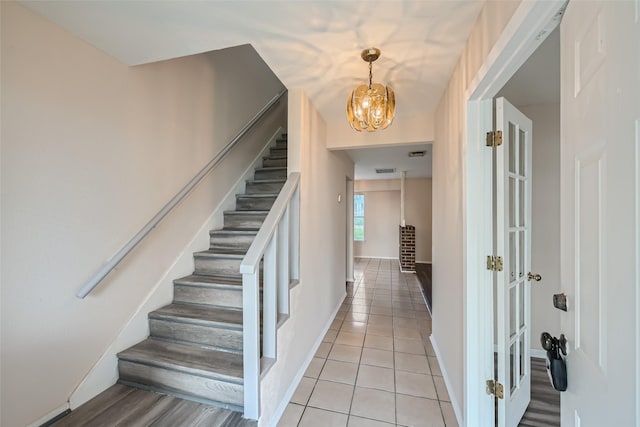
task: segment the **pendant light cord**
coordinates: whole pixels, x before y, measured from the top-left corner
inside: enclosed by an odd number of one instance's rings
[[[372,61],[369,61],[369,84],[368,89],[371,90],[372,86]]]

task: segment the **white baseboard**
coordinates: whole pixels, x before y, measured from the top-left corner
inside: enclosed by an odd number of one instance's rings
[[[220,201],[213,212],[188,243],[180,252],[173,263],[169,267],[140,304],[135,312],[121,330],[115,339],[69,397],[68,407],[73,410],[116,383],[118,379],[117,354],[129,347],[147,338],[149,334],[148,313],[170,303],[173,298],[173,279],[193,273],[193,253],[209,246],[209,230],[223,227],[224,218],[223,214],[225,210],[231,210],[235,208],[236,194],[245,192],[245,181],[253,176],[254,169],[261,164],[263,156],[267,155],[269,148],[275,145],[277,137],[285,130],[279,128],[260,151],[236,182]]]
[[[396,257],[391,257],[373,256],[354,256],[354,258],[369,259],[376,259],[393,260],[397,260],[400,258]]]
[[[61,414],[70,409],[69,404],[65,402],[65,404],[51,411],[39,419],[28,425],[27,427],[38,427],[50,421]]]
[[[463,421],[462,423],[463,417],[462,410],[458,401],[455,395],[451,393],[452,387],[450,381],[449,376],[445,368],[443,363],[441,363],[442,359],[443,359],[436,341],[433,335],[430,335],[430,340],[435,353],[441,371],[443,375],[443,377],[451,402],[459,426],[463,426]]]
[[[293,395],[304,375],[309,365],[313,359],[316,353],[331,325],[338,311],[342,305],[346,297],[346,293],[339,301],[328,320],[320,335],[314,344],[301,367],[296,374],[290,386],[285,393],[283,398],[277,408],[271,421],[267,427],[276,427]],[[263,427],[259,420],[258,426]]]
[[[429,261],[416,260],[415,263],[418,264],[418,263],[423,264],[433,264],[431,263],[433,262]]]

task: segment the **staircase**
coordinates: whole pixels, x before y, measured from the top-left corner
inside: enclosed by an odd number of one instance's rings
[[[210,250],[194,253],[194,274],[174,280],[174,298],[172,303],[149,314],[150,337],[118,354],[119,382],[123,384],[164,393],[199,402],[212,404],[239,411],[243,411],[243,343],[242,278],[239,270],[240,264],[287,178],[287,139],[284,133],[270,150],[270,155],[263,158],[263,166],[255,170],[254,179],[246,182],[245,194],[236,194],[236,210],[224,212],[224,228],[210,231]]]

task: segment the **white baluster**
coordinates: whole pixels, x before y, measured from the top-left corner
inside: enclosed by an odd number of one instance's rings
[[[269,242],[265,251],[264,258],[263,295],[263,357],[267,358],[276,359],[276,347],[277,309],[277,238],[278,226],[276,229]]]
[[[289,243],[290,215],[291,208],[290,203],[284,213],[278,228],[277,238],[278,240],[278,313],[280,314],[289,315],[289,289],[290,281],[289,258],[289,253],[290,247]]]

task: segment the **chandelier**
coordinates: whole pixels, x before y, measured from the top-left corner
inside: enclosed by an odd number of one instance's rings
[[[375,48],[370,48],[362,51],[361,56],[363,60],[369,63],[369,85],[364,84],[359,86],[352,91],[348,98],[347,105],[347,117],[351,127],[357,131],[361,131],[365,129],[370,132],[380,129],[384,129],[392,123],[395,112],[395,96],[391,87],[383,85],[379,83],[372,83],[372,63],[378,59],[381,53],[379,49]]]

